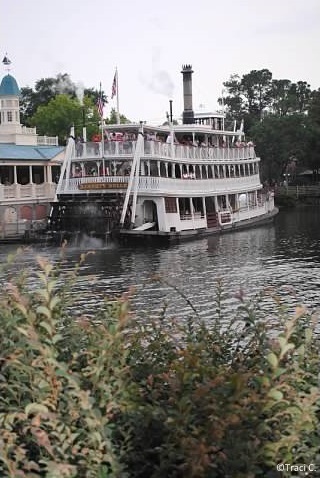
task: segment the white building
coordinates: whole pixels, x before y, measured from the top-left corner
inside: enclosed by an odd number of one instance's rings
[[[19,106],[20,90],[14,77],[10,74],[6,74],[3,78],[0,85],[0,240],[13,241],[32,234],[34,230],[45,227],[50,208],[50,204],[54,199],[56,187],[56,183],[65,152],[65,148],[58,145],[58,137],[39,136],[34,128],[29,128],[20,124],[20,110]]]

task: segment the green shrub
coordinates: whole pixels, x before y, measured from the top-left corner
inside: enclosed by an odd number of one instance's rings
[[[246,302],[242,294],[233,318],[227,317],[223,308],[224,298],[222,286],[217,284],[213,321],[208,323],[203,322],[193,307],[194,318],[184,323],[172,323],[169,329],[161,319],[147,327],[130,313],[128,295],[105,303],[92,319],[82,316],[74,318],[71,312],[72,288],[76,273],[68,276],[42,259],[38,259],[39,290],[28,290],[26,274],[13,279],[2,293],[0,301],[0,477],[38,477],[201,478],[224,478],[278,476],[291,476],[290,472],[276,473],[276,463],[301,464],[319,461],[319,345],[315,331],[316,319],[302,309],[298,309],[293,317],[279,310],[279,332],[271,334],[258,301]]]
[[[132,477],[233,477],[245,477],[266,476],[267,471],[276,471],[276,463],[307,463],[317,458],[319,443],[319,391],[318,386],[319,356],[312,318],[304,311],[288,321],[277,338],[270,340],[266,324],[260,320],[257,304],[245,304],[240,295],[241,304],[234,319],[230,321],[228,329],[223,329],[221,321],[221,301],[217,300],[217,321],[208,325],[195,320],[192,327],[174,325],[171,331],[164,331],[161,323],[154,324],[152,337],[147,341],[144,333],[140,333],[129,357],[131,370],[139,387],[140,393],[129,413],[122,415],[119,428],[130,444],[124,457]]]
[[[0,476],[16,477],[20,476],[81,477],[116,476],[118,465],[114,455],[110,438],[112,431],[111,415],[117,412],[121,402],[121,395],[126,388],[122,380],[122,374],[125,370],[126,353],[119,323],[114,324],[114,316],[119,318],[125,304],[118,308],[109,321],[99,324],[88,323],[85,317],[78,317],[75,323],[67,314],[62,300],[66,295],[66,289],[58,285],[58,278],[52,265],[39,258],[38,262],[39,270],[38,277],[41,288],[30,293],[26,289],[24,279],[20,277],[17,283],[9,283],[1,298],[0,367]]]

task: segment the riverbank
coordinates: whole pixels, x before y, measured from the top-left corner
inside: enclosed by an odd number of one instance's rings
[[[289,186],[277,187],[275,190],[275,202],[278,207],[293,207],[298,204],[309,205],[320,205],[320,185],[313,185],[311,186]]]

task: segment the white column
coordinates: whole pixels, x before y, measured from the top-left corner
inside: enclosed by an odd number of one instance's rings
[[[32,167],[30,164],[29,169],[29,183],[32,184],[33,184],[32,173]]]
[[[14,184],[17,184],[17,167],[18,166],[14,165]]]
[[[52,179],[52,169],[51,165],[48,165],[47,168],[47,181],[48,183],[52,183],[53,182]]]
[[[202,197],[202,201],[203,213],[205,220],[207,216],[206,212],[205,197]]]

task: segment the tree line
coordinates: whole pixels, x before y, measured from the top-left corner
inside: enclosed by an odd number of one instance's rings
[[[281,182],[286,176],[291,182],[298,181],[299,172],[308,169],[313,171],[314,180],[318,180],[318,171],[320,167],[320,89],[313,90],[306,81],[293,82],[287,79],[274,79],[272,73],[267,69],[249,71],[241,77],[234,73],[224,84],[224,96],[218,99],[228,118],[244,122],[247,137],[255,142],[257,154],[261,157],[261,165],[262,179],[269,182]],[[38,134],[58,136],[61,144],[65,144],[71,125],[75,126],[76,134],[81,134],[83,125],[87,127],[88,138],[99,132],[100,118],[96,104],[100,96],[104,106],[109,101],[104,91],[92,88],[86,88],[72,82],[69,74],[59,74],[54,78],[46,78],[36,81],[34,89],[27,87],[21,88],[21,106],[22,122],[28,126],[37,126]],[[116,122],[116,114],[113,108],[108,118],[102,120],[107,124]],[[125,115],[120,115],[121,122],[128,121]]]
[[[272,73],[267,69],[254,70],[242,76],[232,75],[224,84],[225,96],[218,99],[221,106],[223,106],[228,117],[244,121],[247,136],[255,142],[257,154],[261,157],[262,173],[263,179],[270,182],[280,182],[285,178],[291,182],[295,183],[299,182],[299,173],[309,168],[313,173],[313,180],[317,180],[320,166],[320,89],[312,90],[309,84],[305,81],[292,82],[287,79],[274,79]]]
[[[73,83],[69,75],[65,74],[58,74],[56,77],[44,78],[37,81],[34,88],[26,87],[21,88],[21,95],[20,102],[22,123],[31,127],[36,126],[39,134],[53,136],[58,136],[60,144],[65,144],[70,131],[71,126],[75,126],[75,135],[81,135],[83,126],[86,126],[88,138],[99,132],[101,122],[101,118],[97,107],[98,99],[101,99],[103,106],[108,103],[108,98],[104,91],[93,88],[87,88],[82,85]],[[111,110],[110,117],[102,121],[116,123],[116,114],[114,110]],[[120,116],[121,121],[126,121],[125,116]]]

